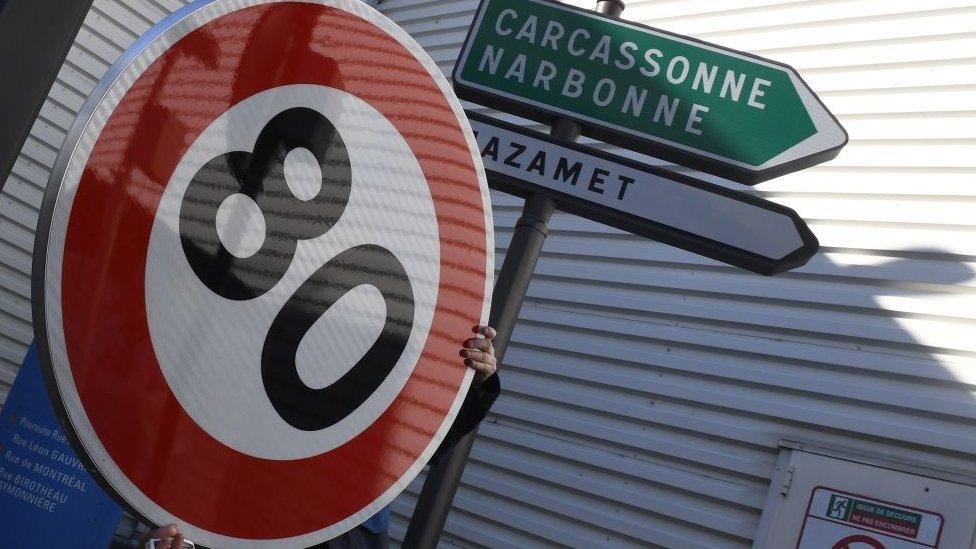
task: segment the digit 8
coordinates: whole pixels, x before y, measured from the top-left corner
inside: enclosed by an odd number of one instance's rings
[[[333,124],[318,112],[307,108],[292,108],[275,116],[260,132],[253,152],[234,151],[215,158],[202,167],[190,182],[183,199],[180,215],[180,231],[183,250],[194,273],[211,291],[227,299],[242,301],[262,296],[280,281],[291,264],[298,242],[323,235],[337,223],[347,205],[351,189],[351,168],[345,144]],[[265,217],[266,235],[259,251],[248,257],[236,257],[225,247],[217,233],[217,212],[223,201],[236,194],[243,194],[254,201]],[[285,179],[284,164],[288,154],[299,147],[309,150],[318,162],[322,173],[322,185],[317,195],[307,201],[294,196]]]

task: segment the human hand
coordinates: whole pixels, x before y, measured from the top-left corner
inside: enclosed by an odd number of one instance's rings
[[[194,547],[190,541],[184,539],[183,535],[176,524],[171,524],[166,526],[153,529],[146,533],[143,537],[143,546],[147,549],[177,549],[190,548]]]
[[[484,337],[484,339],[478,338],[472,338],[465,341],[459,355],[465,359],[464,364],[476,371],[474,383],[479,385],[497,372],[497,365],[493,341],[497,335],[497,331],[489,326],[474,326],[471,331]]]

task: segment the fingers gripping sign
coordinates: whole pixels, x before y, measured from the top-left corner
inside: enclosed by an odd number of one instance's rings
[[[177,524],[171,524],[166,526],[153,529],[149,531],[143,536],[142,543],[142,547],[146,549],[195,549],[195,545],[192,541],[185,539]]]
[[[487,187],[475,143],[460,105],[438,67],[406,33],[357,0],[218,0],[193,4],[155,29],[113,69],[66,142],[42,214],[34,297],[38,337],[51,391],[89,469],[129,510],[151,524],[179,523],[181,534],[206,547],[307,547],[357,526],[390,502],[417,474],[446,435],[473,378],[490,376],[496,367],[487,330],[465,343],[469,368],[461,367],[457,346],[487,319],[494,250]],[[283,24],[296,40],[277,40]]]
[[[493,343],[498,331],[489,326],[473,326],[472,331],[483,337],[469,339],[464,342],[462,350],[458,353],[465,359],[464,364],[476,371],[475,383],[480,383],[496,374],[498,368]]]

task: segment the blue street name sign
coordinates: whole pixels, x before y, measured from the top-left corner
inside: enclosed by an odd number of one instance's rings
[[[108,547],[122,514],[121,510],[90,476],[71,448],[55,416],[46,391],[38,362],[36,349],[32,344],[0,415],[0,514],[4,524],[0,532],[0,547],[31,549],[69,547],[83,549],[104,549]]]

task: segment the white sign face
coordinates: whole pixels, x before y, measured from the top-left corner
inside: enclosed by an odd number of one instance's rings
[[[745,194],[698,182],[578,145],[560,143],[543,135],[468,112],[491,184],[509,192],[543,192],[555,198],[563,209],[721,261],[764,274],[775,274],[804,264],[819,248],[816,239],[796,213],[786,207]]]
[[[829,488],[818,487],[813,491],[797,549],[911,549],[924,547],[938,548],[944,524],[943,517],[936,513],[903,506]]]
[[[148,247],[146,276],[147,316],[155,353],[168,384],[184,409],[214,438],[239,452],[266,459],[300,459],[315,456],[343,445],[371,425],[401,391],[423,349],[435,310],[439,278],[439,243],[436,214],[425,177],[409,145],[386,118],[358,97],[333,88],[305,85],[279,87],[255,95],[234,106],[206,129],[183,157],[162,197]],[[213,158],[231,151],[252,151],[261,131],[277,114],[296,108],[313,108],[333,123],[344,140],[352,170],[348,201],[338,222],[321,236],[301,242],[291,265],[276,285],[257,299],[226,300],[201,282],[184,256],[179,227],[187,189],[196,174]],[[413,329],[392,371],[354,413],[321,430],[291,429],[266,396],[261,364],[267,329],[292,295],[324,265],[346,250],[369,244],[382,246],[398,258],[413,288]],[[387,316],[383,296],[374,286],[360,284],[343,296],[312,325],[298,347],[297,372],[306,386],[317,390],[335,384],[364,356],[379,336]],[[265,215],[254,202],[231,203],[245,194],[233,194],[217,208],[216,230],[223,246],[236,256],[253,257],[269,237]],[[322,185],[322,170],[308,149],[298,148],[284,158],[285,183],[296,197],[319,195]],[[398,205],[377,216],[377,209],[392,202]],[[403,236],[404,227],[412,227],[409,239]]]

